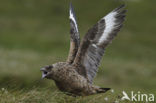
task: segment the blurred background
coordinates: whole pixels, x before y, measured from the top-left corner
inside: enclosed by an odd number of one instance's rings
[[[65,61],[68,54],[70,40],[69,29],[70,31],[69,18],[69,0],[0,0],[0,88],[2,88],[0,93],[3,98],[0,102],[4,103],[4,101],[9,103],[8,98],[14,98],[9,101],[23,101],[31,103],[39,103],[36,99],[26,98],[25,94],[29,95],[33,94],[33,96],[39,96],[38,100],[43,99],[40,103],[45,102],[44,98],[48,98],[47,99],[46,103],[56,100],[58,102],[55,97],[54,100],[47,96],[47,92],[51,97],[57,89],[53,81],[45,80],[41,80],[41,75],[40,68],[46,65],[54,63],[60,61]],[[122,29],[118,34],[118,35],[113,42],[107,49],[101,63],[97,77],[95,79],[95,84],[104,87],[110,87],[119,92],[123,90],[128,91],[141,91],[141,93],[152,93],[156,94],[156,25],[156,0],[83,0],[74,0],[72,1],[77,17],[78,25],[81,37],[82,38],[90,27],[92,27],[97,21],[115,8],[122,4],[126,4],[126,9],[128,10],[126,20]],[[10,93],[6,94],[8,95],[2,94],[5,90]],[[83,100],[79,99],[83,102],[86,103],[84,98]],[[20,100],[16,98],[20,98]]]

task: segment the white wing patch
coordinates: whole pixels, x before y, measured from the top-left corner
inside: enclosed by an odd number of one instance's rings
[[[100,39],[99,40],[98,44],[100,44],[104,41],[108,39],[107,38],[108,36],[115,27],[115,22],[116,18],[115,17],[117,14],[117,12],[112,12],[110,13],[103,18],[105,21],[105,28],[103,33]]]
[[[78,30],[77,23],[73,13],[72,9],[70,9],[70,14],[69,18],[74,22],[76,29],[77,32]]]
[[[96,44],[92,44],[93,47],[97,48],[97,45]]]

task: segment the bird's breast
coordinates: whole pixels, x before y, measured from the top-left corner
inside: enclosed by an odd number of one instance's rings
[[[82,76],[78,74],[76,70],[68,69],[61,69],[63,70],[59,70],[56,77],[57,77],[55,81],[56,84],[59,89],[63,91],[69,91],[67,92],[74,91],[81,91],[85,88],[86,88],[88,84],[86,79]]]

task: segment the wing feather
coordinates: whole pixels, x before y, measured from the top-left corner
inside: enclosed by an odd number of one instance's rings
[[[104,17],[96,24],[90,29],[89,29],[82,42],[79,48],[78,52],[74,61],[74,64],[77,65],[82,65],[80,66],[84,68],[80,68],[80,74],[85,76],[91,84],[98,70],[98,66],[99,66],[101,60],[104,53],[104,51],[108,44],[110,43],[120,30],[122,26],[125,16],[126,10],[123,9],[124,5],[123,5],[118,8],[115,9]]]
[[[70,48],[68,57],[67,62],[71,64],[72,64],[74,60],[78,50],[80,43],[80,38],[79,34],[78,27],[75,14],[74,10],[72,6],[72,4],[70,4],[70,8],[69,12],[70,14],[69,13],[70,17],[69,15],[70,23],[70,28],[71,26],[70,33]]]

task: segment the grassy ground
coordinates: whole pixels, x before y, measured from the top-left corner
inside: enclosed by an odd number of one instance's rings
[[[75,98],[67,96],[58,90],[53,82],[48,80],[41,80],[41,74],[39,70],[43,66],[54,63],[58,61],[65,61],[68,54],[69,44],[69,31],[68,8],[69,1],[64,1],[58,0],[57,2],[53,0],[20,0],[1,0],[0,3],[0,89],[0,103],[115,103],[115,101],[119,101],[119,103],[128,103],[128,101],[120,101],[123,90],[129,93],[132,91],[144,93],[152,93],[156,95],[156,63],[155,65],[156,57],[156,34],[155,26],[156,22],[155,18],[156,16],[155,11],[156,9],[154,5],[156,1],[152,0],[126,1],[128,12],[126,21],[124,27],[112,44],[108,47],[100,66],[98,74],[95,80],[95,84],[104,87],[110,87],[114,89],[114,93],[110,92],[103,94],[96,95],[85,97],[79,97]],[[96,21],[114,8],[123,3],[118,1],[108,0],[93,1],[87,0],[84,1],[81,0],[77,1],[73,1],[79,24],[79,29],[82,37],[90,26],[91,27]]]

